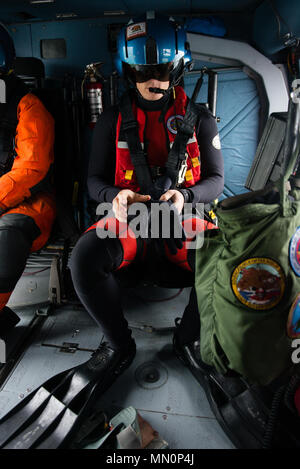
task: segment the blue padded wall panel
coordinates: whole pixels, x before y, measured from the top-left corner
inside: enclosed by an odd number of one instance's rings
[[[15,25],[11,25],[7,27],[13,39],[15,46],[17,56],[22,57],[32,57],[32,47],[31,28],[31,24],[19,24]]]
[[[52,23],[41,23],[32,25],[33,56],[41,58],[40,47],[40,39],[47,39],[64,38],[66,41],[67,57],[64,59],[42,59],[45,65],[46,75],[62,77],[64,73],[79,75],[83,73],[86,64],[100,61],[104,62],[104,66],[103,71],[109,73],[111,69],[111,62],[110,55],[108,51],[106,25],[103,20],[97,20],[89,21],[83,20],[81,21],[58,22]]]
[[[33,56],[39,58],[43,61],[45,68],[46,76],[57,77],[63,77],[66,73],[78,76],[82,76],[86,65],[93,62],[105,62],[102,68],[104,75],[112,73],[112,60],[110,52],[108,51],[107,30],[107,25],[112,22],[111,19],[97,19],[93,20],[75,20],[37,23],[29,25],[11,25],[9,30],[13,32],[13,37],[15,41],[16,52],[18,56]],[[64,38],[66,42],[67,57],[63,59],[42,59],[40,47],[40,41],[43,39],[58,39]],[[26,35],[26,40],[24,43],[24,27],[31,28],[31,40],[30,33]]]
[[[241,71],[227,71],[218,73],[218,83],[217,116],[221,118],[218,127],[220,134],[223,155],[225,167],[225,188],[222,198],[247,192],[244,186],[255,154],[258,142],[260,104],[256,86],[254,81]],[[185,78],[185,89],[188,95],[191,96],[198,77],[194,75]],[[197,102],[206,102],[207,98],[207,78],[206,76],[203,85],[198,97]]]

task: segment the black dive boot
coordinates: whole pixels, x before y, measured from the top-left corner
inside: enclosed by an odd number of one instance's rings
[[[88,370],[96,373],[98,382],[101,383],[101,391],[105,390],[112,385],[116,378],[128,368],[134,359],[136,352],[136,346],[134,341],[132,338],[127,347],[120,350],[114,350],[104,341],[93,354],[86,364]]]
[[[175,354],[190,370],[202,386],[204,386],[204,374],[213,368],[207,365],[201,360],[200,349],[200,340],[195,341],[187,343],[182,346],[179,336],[178,329],[180,321],[180,318],[176,318],[175,321],[176,329],[174,333],[173,340],[173,350]]]
[[[15,327],[15,326],[20,320],[19,316],[7,306],[5,306],[0,312],[0,337],[1,337],[7,333],[12,329]]]

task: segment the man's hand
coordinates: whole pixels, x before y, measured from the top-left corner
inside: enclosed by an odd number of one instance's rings
[[[183,194],[179,191],[170,189],[161,196],[159,200],[162,201],[166,201],[171,200],[173,203],[179,214],[181,213],[184,205],[184,198]]]
[[[113,200],[113,209],[116,219],[122,222],[127,222],[127,212],[128,206],[134,203],[145,203],[151,199],[151,195],[142,195],[127,189],[124,189],[119,192],[117,196]]]

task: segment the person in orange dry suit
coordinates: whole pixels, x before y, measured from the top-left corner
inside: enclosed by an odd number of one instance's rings
[[[13,72],[13,66],[15,55],[14,44],[6,28],[0,24],[0,91],[0,147],[0,337],[15,325],[21,319],[6,305],[25,267],[27,258],[30,253],[41,249],[49,237],[55,216],[55,205],[54,194],[49,180],[54,156],[54,120],[42,103],[35,95],[29,92],[24,84]]]

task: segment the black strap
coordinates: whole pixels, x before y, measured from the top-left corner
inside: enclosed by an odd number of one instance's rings
[[[128,146],[132,162],[134,166],[138,182],[141,189],[142,193],[147,194],[151,191],[153,184],[151,175],[145,152],[143,151],[138,132],[138,123],[133,113],[131,101],[129,93],[125,93],[121,99],[120,106],[120,110],[122,118],[122,130],[124,133]]]
[[[170,178],[172,182],[172,188],[176,187],[177,184],[178,174],[181,168],[182,163],[186,157],[186,149],[188,141],[193,136],[196,123],[199,116],[199,110],[197,106],[192,102],[194,101],[189,100],[185,115],[183,120],[178,123],[178,127],[177,134],[173,143],[173,145],[169,153],[167,162],[165,166],[166,170],[166,173]]]

